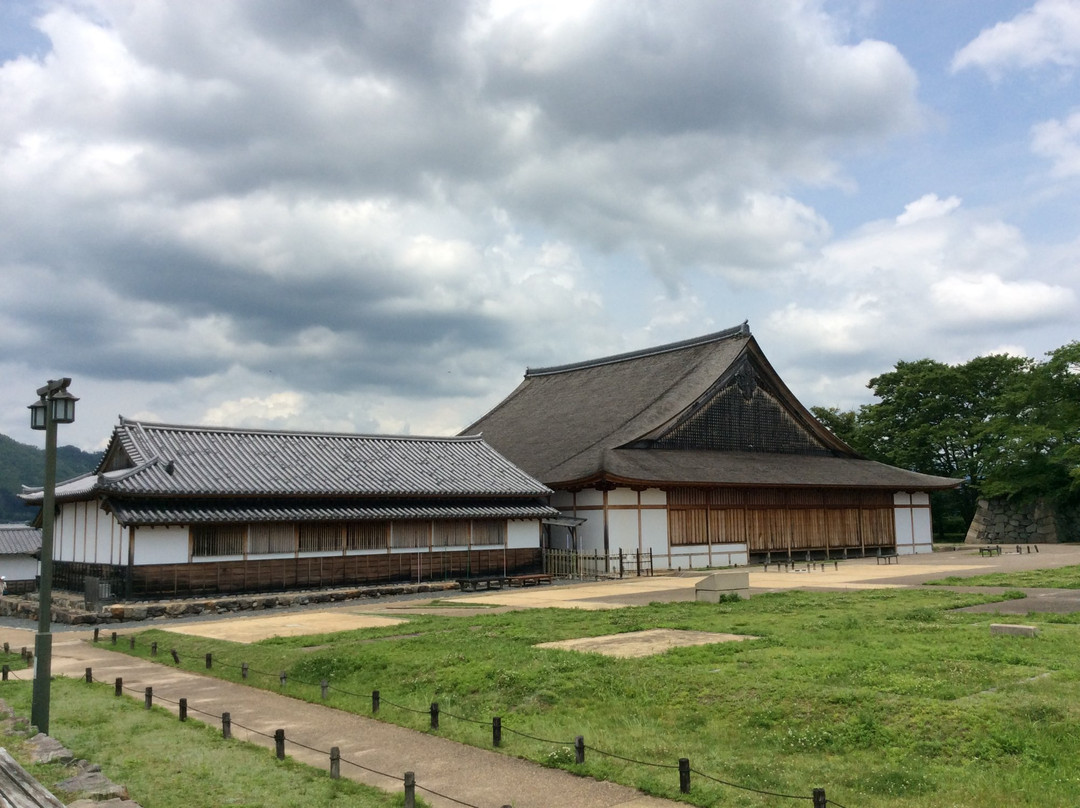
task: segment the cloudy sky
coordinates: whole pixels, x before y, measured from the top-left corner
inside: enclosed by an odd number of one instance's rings
[[[99,449],[120,415],[170,422],[452,435],[513,390],[527,367],[560,364],[706,334],[746,321],[776,368],[805,404],[851,408],[873,400],[865,383],[903,358],[957,362],[1003,350],[1037,358],[1080,335],[1080,0],[610,0],[399,0],[213,0],[3,0],[0,11],[0,433],[40,446],[25,409],[46,379],[69,375],[80,401],[77,424],[62,428],[61,442]]]

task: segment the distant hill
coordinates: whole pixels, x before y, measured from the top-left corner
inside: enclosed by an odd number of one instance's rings
[[[29,445],[21,444],[4,435],[0,435],[0,523],[16,523],[29,521],[37,512],[16,497],[23,485],[41,486],[44,482],[44,450]],[[57,448],[57,480],[62,481],[94,470],[102,457],[102,453],[89,453],[72,446],[65,446]]]

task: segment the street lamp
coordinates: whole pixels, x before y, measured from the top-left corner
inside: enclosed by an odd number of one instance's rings
[[[51,653],[52,649],[51,616],[56,467],[56,424],[74,422],[74,404],[78,399],[66,390],[72,379],[64,378],[59,380],[51,380],[37,391],[39,399],[30,405],[32,429],[46,431],[45,476],[43,489],[41,567],[39,591],[39,624],[35,642],[35,667],[30,721],[43,733],[48,734],[51,680]]]

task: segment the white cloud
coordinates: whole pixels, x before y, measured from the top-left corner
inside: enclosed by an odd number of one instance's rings
[[[766,320],[767,339],[782,346],[782,359],[793,368],[788,383],[826,394],[847,407],[865,397],[865,381],[901,360],[931,357],[944,361],[962,361],[1000,348],[1003,333],[1028,331],[1053,323],[1068,324],[1078,319],[1080,301],[1071,285],[1032,278],[1032,267],[1049,256],[1033,255],[1017,228],[981,212],[965,210],[958,198],[928,194],[905,207],[905,213],[895,219],[869,223],[851,236],[827,245],[820,260],[804,265],[800,277],[792,279],[794,300],[776,309]],[[828,371],[828,385],[821,380],[822,370]],[[1073,262],[1080,260],[1080,251],[1072,252]]]
[[[985,30],[955,54],[952,63],[952,70],[957,71],[967,67],[980,67],[996,79],[1007,69],[1027,69],[1048,65],[1073,70],[1080,62],[1080,6],[1073,0],[1039,0],[1032,7],[1012,19]]]
[[[245,397],[224,402],[207,410],[199,422],[206,425],[267,426],[295,416],[303,412],[305,407],[304,396],[297,391],[274,393],[264,397]]]
[[[1071,289],[1035,280],[1006,280],[994,275],[982,274],[949,276],[931,284],[928,291],[935,315],[947,328],[967,330],[975,326],[986,329],[1035,323],[1045,319],[1067,318],[1076,308],[1076,298]]]
[[[1065,120],[1051,120],[1038,123],[1032,127],[1032,149],[1035,153],[1052,161],[1054,174],[1063,177],[1080,175],[1080,110],[1068,116]]]
[[[958,197],[952,196],[944,200],[940,199],[936,194],[927,194],[917,200],[906,205],[903,213],[896,218],[897,225],[908,225],[923,220],[947,215],[961,205],[961,201]]]

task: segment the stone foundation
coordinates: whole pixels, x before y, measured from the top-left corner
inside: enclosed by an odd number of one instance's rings
[[[1074,508],[1070,511],[1063,511],[1041,500],[1033,502],[1013,502],[1003,499],[981,499],[965,539],[965,544],[1045,544],[1080,540],[1080,509]]]
[[[52,608],[52,621],[61,624],[103,624],[138,621],[157,618],[173,618],[202,614],[221,614],[337,602],[356,599],[389,597],[425,593],[437,593],[458,588],[454,582],[431,582],[418,584],[403,584],[287,593],[112,604],[95,611],[87,611],[83,597],[63,592],[54,593]],[[0,599],[0,616],[11,616],[32,620],[37,620],[38,602],[36,596],[18,597],[6,596]]]

